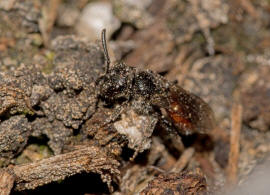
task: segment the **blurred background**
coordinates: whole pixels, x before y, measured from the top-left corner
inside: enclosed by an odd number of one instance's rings
[[[143,69],[150,69],[164,76],[169,80],[176,81],[179,85],[201,97],[210,104],[216,116],[218,128],[210,133],[213,140],[210,147],[208,142],[201,141],[195,148],[197,152],[196,159],[211,182],[218,186],[223,186],[227,177],[238,184],[244,183],[255,167],[265,162],[265,157],[270,151],[270,27],[270,0],[121,0],[104,1],[92,0],[0,0],[0,71],[12,70],[21,63],[35,63],[43,65],[45,70],[50,69],[53,56],[51,41],[60,36],[75,35],[89,41],[94,42],[100,41],[101,30],[106,27],[109,52],[113,62],[122,61],[131,66]],[[237,173],[229,173],[233,171],[229,164],[229,156],[235,143],[235,148],[241,147],[237,162]],[[238,119],[241,131],[239,140],[234,141],[231,137],[232,122]],[[234,107],[239,108],[236,115],[233,111]]]

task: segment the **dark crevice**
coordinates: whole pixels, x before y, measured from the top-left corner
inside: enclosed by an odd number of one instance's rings
[[[37,137],[30,136],[28,140],[27,146],[28,145],[34,144],[43,145],[48,145],[49,138],[45,135],[43,134]]]
[[[63,180],[61,180],[39,187],[34,190],[27,190],[20,192],[13,191],[10,195],[35,195],[60,194],[74,194],[78,195],[91,194],[109,194],[109,190],[108,189],[107,184],[103,183],[100,177],[100,175],[92,173],[84,173],[76,175],[70,177]]]

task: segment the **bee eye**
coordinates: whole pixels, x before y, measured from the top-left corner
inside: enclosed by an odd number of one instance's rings
[[[135,77],[135,82],[134,86],[136,94],[141,94],[139,95],[147,96],[151,95],[155,92],[156,88],[156,85],[154,83],[154,77],[150,74],[146,72],[139,72]]]
[[[106,91],[107,95],[115,95],[122,92],[122,91],[126,89],[127,85],[127,79],[121,76],[116,75],[110,79],[105,83],[105,87],[104,88]]]

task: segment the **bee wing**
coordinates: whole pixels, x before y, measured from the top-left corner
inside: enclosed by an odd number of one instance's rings
[[[182,88],[173,84],[170,88],[168,99],[169,103],[167,108],[165,108],[169,116],[172,120],[175,126],[179,129],[180,133],[188,134],[197,132],[198,133],[204,133],[208,132],[214,128],[216,123],[215,122],[215,118],[212,110],[208,104],[203,100],[199,97],[193,94],[188,92]]]

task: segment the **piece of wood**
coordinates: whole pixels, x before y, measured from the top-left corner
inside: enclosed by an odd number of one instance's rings
[[[243,109],[241,104],[237,101],[233,104],[231,116],[231,126],[230,145],[229,161],[228,166],[228,183],[232,184],[236,184],[238,177],[238,164],[240,145],[240,138],[242,123],[242,115]]]
[[[48,47],[49,46],[50,36],[54,24],[57,17],[58,10],[60,5],[62,2],[62,0],[48,0],[46,6],[43,7],[42,12],[42,17],[39,22],[39,25],[44,44]]]
[[[171,172],[175,172],[180,173],[187,165],[194,154],[195,151],[194,148],[187,148],[183,153],[176,163],[175,164],[173,168],[172,167]]]
[[[77,150],[67,153],[55,156],[35,162],[28,164],[23,165],[15,166],[11,169],[15,176],[15,190],[21,191],[28,189],[34,189],[39,186],[45,185],[54,181],[62,180],[70,176],[84,172],[90,172],[100,174],[102,180],[107,183],[109,188],[111,187],[112,176],[119,176],[120,174],[118,169],[119,165],[120,165],[118,161],[107,155],[106,151],[98,147],[94,146],[80,146]]]
[[[0,195],[9,195],[13,186],[14,182],[14,176],[5,170],[0,170]]]

